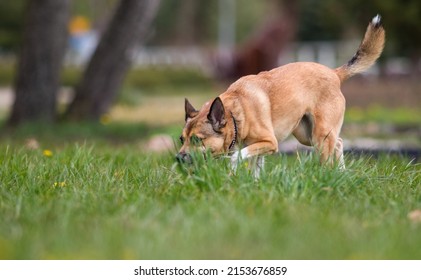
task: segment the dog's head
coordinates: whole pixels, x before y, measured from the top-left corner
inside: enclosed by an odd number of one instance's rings
[[[229,151],[235,143],[236,135],[236,127],[234,119],[230,115],[226,113],[224,106],[220,98],[218,97],[212,101],[214,102],[208,102],[198,111],[185,98],[185,123],[180,140],[182,145],[176,157],[179,162],[186,163],[192,163],[191,153],[196,152],[205,153],[208,151],[213,155],[223,154]]]

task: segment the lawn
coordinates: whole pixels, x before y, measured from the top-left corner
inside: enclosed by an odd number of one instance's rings
[[[384,155],[377,158],[368,156],[346,156],[347,168],[345,172],[319,165],[316,155],[303,153],[292,156],[278,155],[268,157],[265,171],[258,182],[251,177],[245,164],[239,168],[236,175],[231,175],[227,159],[196,160],[196,164],[186,169],[178,166],[174,161],[174,152],[156,154],[144,152],[139,141],[151,133],[163,131],[168,128],[140,126],[133,124],[122,126],[98,126],[85,124],[80,126],[63,125],[59,128],[45,129],[38,127],[3,134],[0,140],[0,259],[421,259],[421,219],[414,211],[421,208],[421,165],[407,158]],[[36,145],[28,145],[28,136],[37,132]]]

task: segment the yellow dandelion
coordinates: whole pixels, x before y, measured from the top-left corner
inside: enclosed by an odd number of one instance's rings
[[[60,182],[54,182],[53,187],[65,187],[66,186],[66,182],[64,181]]]
[[[50,150],[47,149],[43,150],[43,155],[47,157],[52,157],[53,156],[53,152]]]
[[[107,125],[111,122],[111,118],[109,114],[105,114],[101,116],[100,119],[100,123],[103,125]]]
[[[118,179],[121,179],[124,175],[124,171],[115,171],[114,173],[114,177]]]

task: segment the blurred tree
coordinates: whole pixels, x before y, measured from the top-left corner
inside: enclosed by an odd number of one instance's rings
[[[156,14],[159,4],[159,0],[121,0],[109,25],[102,37],[85,71],[81,82],[79,86],[76,90],[76,94],[66,113],[66,118],[76,120],[86,119],[97,120],[108,110],[116,96],[125,75],[129,68],[133,53],[134,48],[144,40],[149,30],[149,27]]]
[[[197,0],[185,0],[180,2],[178,6],[178,10],[177,21],[175,22],[176,30],[177,44],[182,45],[193,45],[195,42],[195,32],[197,9]]]
[[[24,0],[17,0],[13,1],[1,1],[0,4],[0,50],[11,51],[16,51],[18,46],[21,39],[20,35],[23,27],[23,12]]]
[[[299,0],[298,3],[299,7],[297,15],[299,19],[299,23],[297,27],[297,39],[300,41],[313,41],[334,40],[341,39],[347,23],[351,23],[349,19],[352,15],[344,10],[345,8],[341,1],[331,0],[326,0],[322,1],[316,0]]]
[[[18,63],[16,80],[15,85],[15,100],[10,117],[8,121],[8,125],[15,125],[27,121],[41,120],[54,121],[56,114],[56,95],[59,88],[60,71],[67,41],[67,25],[69,17],[70,0],[28,0],[24,27],[23,42]]]
[[[156,45],[171,45],[175,44],[183,46],[188,45],[204,44],[215,41],[215,35],[217,12],[217,1],[199,0],[166,0],[157,14],[154,26],[155,32],[149,43]]]

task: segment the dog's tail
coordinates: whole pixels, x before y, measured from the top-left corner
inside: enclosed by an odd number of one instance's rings
[[[364,71],[373,65],[378,58],[381,54],[383,50],[385,41],[385,31],[382,25],[380,15],[376,15],[369,24],[366,31],[365,35],[357,51],[353,57],[345,64],[335,69],[336,74],[340,77],[341,82],[347,79],[356,74]]]

